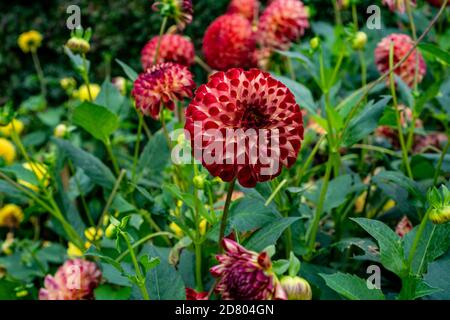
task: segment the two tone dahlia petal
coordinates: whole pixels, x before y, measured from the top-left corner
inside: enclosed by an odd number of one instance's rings
[[[55,276],[47,275],[44,281],[44,287],[39,290],[39,300],[82,300],[93,299],[94,295],[94,289],[97,288],[100,283],[102,275],[100,270],[95,263],[81,259],[67,260],[56,272]]]
[[[234,14],[234,13],[238,13],[242,15],[248,19],[249,21],[253,21],[253,20],[259,9],[260,5],[259,1],[257,0],[231,0],[231,1],[228,7],[227,13]]]
[[[281,286],[279,281],[275,274],[271,271],[271,261],[266,252],[257,253],[246,249],[234,241],[229,239],[225,238],[222,243],[225,250],[224,254],[218,255],[217,258],[220,264],[210,269],[213,276],[218,278],[218,282],[215,290],[219,293],[224,300],[260,300],[287,299],[286,294]]]
[[[263,47],[275,49],[286,50],[290,47],[291,43],[299,39],[304,34],[306,29],[309,28],[308,14],[302,2],[298,0],[273,0],[264,11],[260,18],[259,22],[257,35],[258,43]]]
[[[271,180],[280,174],[283,167],[291,167],[296,161],[303,137],[303,121],[300,109],[292,93],[284,84],[272,77],[269,73],[254,69],[247,71],[236,67],[225,72],[218,72],[211,76],[208,83],[199,87],[194,98],[186,110],[186,121],[185,128],[189,133],[194,157],[201,162],[212,175],[228,182],[236,178],[243,187],[254,187],[256,183]]]
[[[172,63],[163,63],[154,66],[138,76],[134,84],[132,95],[135,98],[136,106],[144,115],[148,115],[155,119],[159,119],[159,114],[163,105],[173,111],[175,101],[179,101],[183,99],[192,97],[192,92],[195,88],[195,84],[192,75],[187,67]]]
[[[166,34],[161,37],[160,45],[156,62],[156,64],[167,62],[172,62],[189,67],[194,63],[195,53],[194,46],[191,41],[191,40],[186,37],[176,34]],[[141,62],[144,69],[145,70],[153,66],[160,36],[155,36],[145,45],[141,52]]]
[[[377,46],[375,50],[375,62],[380,73],[386,73],[389,69],[389,57],[391,45],[393,45],[393,64],[395,65],[402,60],[413,47],[413,40],[408,35],[402,34],[391,34],[381,40],[381,41]],[[418,61],[418,66],[417,83],[421,82],[426,73],[426,65],[422,55],[417,49],[414,49],[412,53],[399,67],[394,70],[394,73],[400,77],[408,86],[412,87],[414,81],[416,70],[416,58]]]
[[[382,3],[386,6],[393,12],[397,11],[401,13],[404,13],[406,9],[406,2],[409,1],[412,6],[416,6],[416,0],[383,0]]]
[[[207,64],[214,69],[224,71],[236,67],[249,68],[255,66],[255,62],[253,54],[256,48],[256,42],[255,35],[250,22],[245,17],[240,14],[229,14],[218,17],[207,29],[203,39],[203,51]]]

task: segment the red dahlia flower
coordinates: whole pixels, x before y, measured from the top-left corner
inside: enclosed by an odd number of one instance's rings
[[[194,98],[186,111],[186,123],[185,128],[190,135],[194,157],[202,162],[209,172],[227,182],[237,177],[240,184],[245,187],[254,187],[256,183],[270,180],[279,175],[283,166],[290,167],[295,163],[303,137],[303,124],[302,115],[293,95],[287,87],[267,73],[256,69],[245,71],[237,68],[224,72],[218,72],[212,75],[208,83],[199,87]]]
[[[192,97],[192,91],[196,88],[191,74],[187,67],[172,63],[163,63],[152,67],[145,72],[139,75],[134,84],[132,94],[136,102],[136,106],[144,115],[148,115],[155,119],[159,119],[159,113],[163,104],[172,111],[174,108],[174,101]]]
[[[443,5],[444,1],[445,0],[427,0],[430,4],[436,7],[441,7]],[[450,2],[449,3],[448,1],[447,6],[450,6]]]
[[[186,293],[186,300],[208,300],[208,292],[198,292],[193,289],[189,288],[187,288],[185,289]]]
[[[175,34],[168,34],[162,36],[160,43],[158,58],[156,64],[167,62],[174,62],[188,67],[194,63],[195,52],[193,44],[188,38]],[[141,52],[141,60],[143,68],[147,69],[153,66],[156,52],[158,44],[159,36],[154,36],[144,47]]]
[[[161,0],[155,2],[152,7],[154,11],[159,12],[164,16],[170,17],[175,20],[176,23],[179,30],[183,30],[186,26],[186,25],[191,23],[193,18],[193,7],[192,0]]]
[[[93,290],[99,285],[102,275],[100,270],[95,263],[80,259],[67,260],[56,272],[55,276],[47,275],[44,281],[44,288],[41,288],[39,292],[39,300],[80,300],[93,299]]]
[[[229,14],[218,17],[208,28],[205,33],[203,41],[203,51],[208,65],[215,69],[224,71],[234,67],[240,67],[247,68],[255,66],[253,54],[256,47],[256,42],[254,33],[251,24],[246,18],[239,14]]]
[[[402,238],[409,232],[413,229],[413,226],[411,222],[406,215],[398,222],[398,223],[395,230],[396,234],[400,236]]]
[[[414,6],[416,5],[416,0],[383,0],[382,3],[387,6],[389,7],[389,8],[392,12],[397,11],[401,12],[399,13],[404,13],[406,9],[406,1],[410,1],[411,5]]]
[[[220,278],[215,289],[225,300],[262,300],[287,299],[286,294],[282,288],[279,281],[276,276],[271,270],[272,264],[270,258],[266,252],[257,253],[246,249],[234,241],[226,238],[222,242],[225,250],[224,254],[215,256],[220,263],[210,269],[212,276]]]
[[[375,50],[375,62],[380,73],[386,73],[389,69],[389,56],[391,43],[393,43],[393,65],[397,64],[409,51],[413,46],[413,40],[408,35],[402,34],[392,34],[382,39]],[[418,59],[418,65],[419,63],[417,79],[418,83],[421,82],[426,72],[426,65],[424,60],[419,51],[415,49],[409,57],[397,68],[394,71],[405,83],[411,87],[414,82],[416,63],[416,56]]]
[[[260,4],[258,0],[231,0],[231,2],[228,8],[227,13],[234,14],[234,13],[238,13],[242,15],[248,19],[249,21],[253,21],[253,20],[259,9]]]
[[[270,4],[264,11],[260,18],[257,36],[258,42],[261,46],[275,49],[286,50],[289,48],[291,43],[301,37],[304,33],[305,29],[309,28],[308,15],[302,2],[298,0],[273,0]]]

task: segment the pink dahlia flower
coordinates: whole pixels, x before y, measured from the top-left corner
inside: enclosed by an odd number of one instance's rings
[[[44,287],[39,290],[39,300],[82,300],[93,299],[93,291],[99,284],[102,276],[101,272],[95,263],[81,259],[67,260],[56,272],[55,276],[47,275],[44,281]]]
[[[194,63],[195,53],[194,47],[191,41],[186,37],[176,34],[168,34],[162,36],[156,65],[165,62],[171,62],[180,64],[189,67]],[[141,62],[144,69],[145,70],[153,66],[156,52],[158,44],[159,36],[154,36],[144,47],[141,52]]]
[[[395,230],[396,234],[400,236],[402,238],[409,232],[413,229],[413,226],[411,222],[406,215],[398,222],[398,223]]]
[[[382,39],[375,49],[375,62],[380,73],[386,73],[389,69],[389,57],[391,42],[393,45],[393,65],[397,64],[409,52],[413,46],[413,40],[408,35],[402,34],[392,34]],[[411,87],[413,85],[414,81],[416,65],[416,56],[418,60],[418,69],[417,80],[419,84],[426,73],[426,65],[422,56],[418,50],[414,49],[412,53],[399,67],[394,70],[394,73],[400,77],[405,83]],[[388,82],[389,84],[389,77]]]
[[[255,69],[247,71],[235,68],[224,72],[218,72],[211,76],[208,83],[199,87],[194,98],[186,110],[186,120],[185,129],[189,131],[194,157],[200,161],[213,176],[218,176],[227,183],[237,177],[240,184],[245,187],[254,187],[256,183],[271,180],[280,174],[283,166],[290,168],[296,161],[303,137],[303,123],[302,114],[291,91],[283,84],[268,73]]]
[[[259,9],[260,4],[258,0],[231,0],[227,12],[231,14],[238,13],[242,15],[248,19],[249,21],[253,21],[253,20]]]
[[[404,13],[406,9],[406,2],[409,1],[410,1],[411,5],[414,6],[416,5],[416,0],[383,0],[382,2],[384,5],[389,7],[389,8],[392,12],[397,11],[401,13]]]
[[[290,47],[291,43],[297,40],[305,33],[305,29],[309,28],[308,15],[302,2],[298,0],[273,0],[262,14],[259,21],[257,36],[258,42],[262,47],[266,47],[274,49],[286,50]]]
[[[145,72],[139,75],[134,84],[132,94],[136,102],[136,106],[144,115],[148,115],[155,119],[159,119],[159,114],[163,104],[170,110],[174,110],[174,101],[178,101],[183,99],[192,97],[192,92],[195,88],[195,84],[192,75],[187,67],[172,63],[163,63],[152,67]]]
[[[243,16],[239,14],[228,14],[219,17],[207,28],[203,40],[203,51],[207,64],[214,69],[224,71],[234,67],[248,68],[256,65],[253,55],[256,48],[256,42],[254,33],[250,22]]]
[[[257,253],[246,249],[234,241],[226,238],[222,241],[225,253],[216,257],[220,263],[209,270],[213,276],[219,278],[217,285],[215,289],[217,293],[220,293],[222,298],[226,300],[262,300],[287,299],[286,294],[282,288],[279,281],[276,276],[271,270],[272,263],[266,252]]]

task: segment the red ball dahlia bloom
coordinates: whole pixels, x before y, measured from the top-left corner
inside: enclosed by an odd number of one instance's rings
[[[165,16],[170,17],[175,20],[176,23],[179,30],[183,30],[186,26],[186,25],[191,23],[193,18],[193,7],[192,0],[159,0],[154,3],[152,7],[154,11],[160,12]]]
[[[271,269],[272,264],[270,258],[266,252],[257,253],[246,249],[234,241],[229,239],[225,238],[222,243],[225,250],[224,254],[215,256],[220,263],[209,270],[213,276],[219,278],[215,291],[220,294],[224,300],[274,300],[276,299],[287,300],[286,294],[282,288],[278,279]]]
[[[223,72],[218,72],[212,75],[208,83],[199,87],[194,98],[186,111],[186,121],[185,128],[190,136],[194,157],[201,162],[213,176],[218,176],[227,183],[237,177],[240,184],[245,187],[254,187],[256,183],[270,180],[277,176],[281,173],[282,166],[289,167],[295,163],[303,137],[303,124],[302,115],[293,95],[287,87],[268,73],[255,69],[247,71],[238,68]]]
[[[411,5],[414,6],[416,5],[416,0],[383,0],[382,3],[387,6],[389,7],[389,8],[392,12],[397,11],[401,12],[399,13],[404,13],[406,9],[406,1],[410,1]]]
[[[174,62],[189,67],[194,63],[195,53],[194,47],[191,41],[186,37],[176,34],[167,34],[162,36],[157,60],[156,64],[167,62]],[[144,47],[141,52],[141,60],[143,68],[147,69],[154,65],[155,56],[158,44],[159,36],[154,36]]]
[[[427,0],[430,4],[436,7],[441,7],[443,5],[444,1],[445,0]],[[450,2],[449,3],[448,1],[447,6],[450,6]]]
[[[238,13],[242,15],[248,19],[249,21],[253,21],[256,12],[257,13],[258,12],[260,4],[258,0],[232,0],[228,7],[227,13],[234,14],[234,13]]]
[[[192,97],[192,92],[195,88],[195,84],[192,75],[187,67],[172,63],[163,63],[152,67],[145,72],[139,75],[134,84],[132,94],[136,102],[136,106],[144,115],[148,115],[157,120],[159,116],[160,111],[163,104],[172,111],[174,108],[174,101]]]
[[[99,285],[102,275],[100,270],[95,263],[81,259],[67,260],[56,272],[55,276],[47,275],[44,281],[44,288],[41,288],[39,292],[39,300],[80,300],[93,299],[93,290]]]
[[[389,55],[391,43],[393,43],[393,65],[397,64],[409,51],[413,46],[413,40],[408,35],[402,34],[392,34],[382,39],[375,50],[375,62],[380,73],[386,73],[389,69]],[[409,57],[404,62],[404,63],[394,70],[394,73],[400,77],[405,83],[411,87],[414,82],[416,63],[416,56],[418,59],[418,63],[419,63],[417,79],[418,83],[421,82],[426,72],[426,65],[424,60],[419,51],[415,49]],[[388,82],[389,84],[389,77]]]
[[[305,29],[309,28],[308,15],[302,2],[298,0],[273,0],[270,4],[264,11],[260,18],[257,35],[258,43],[263,47],[267,47],[275,49],[286,50],[289,48],[291,43],[301,37],[304,33]]]
[[[256,65],[253,56],[256,46],[255,34],[252,29],[251,23],[243,16],[239,14],[229,14],[218,17],[208,28],[205,33],[203,41],[203,51],[207,64],[215,69],[224,71],[234,67],[248,68]]]

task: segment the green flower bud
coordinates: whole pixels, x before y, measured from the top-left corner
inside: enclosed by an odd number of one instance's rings
[[[281,280],[281,285],[284,290],[287,294],[288,300],[312,300],[312,291],[309,283],[304,279],[300,277],[296,276],[292,277],[293,276],[284,276]]]
[[[354,38],[352,42],[352,46],[354,50],[360,50],[364,49],[368,39],[367,34],[364,32],[360,31],[356,33]]]
[[[202,190],[204,188],[205,182],[205,177],[202,175],[195,175],[193,179],[193,183],[196,188]]]
[[[106,228],[105,233],[106,237],[110,239],[115,237],[116,235],[117,229],[115,225],[111,224]]]
[[[89,42],[84,39],[76,37],[72,37],[67,41],[66,46],[67,47],[73,52],[76,53],[85,53],[89,52],[90,48],[90,46]]]
[[[429,215],[429,219],[435,224],[442,224],[446,223],[450,221],[450,206],[445,206],[447,207],[432,209]]]
[[[311,49],[316,50],[320,44],[320,39],[319,37],[315,37],[311,39],[310,42]]]

